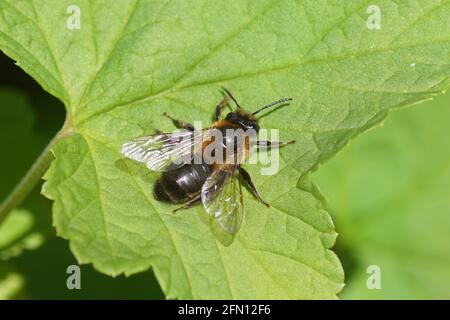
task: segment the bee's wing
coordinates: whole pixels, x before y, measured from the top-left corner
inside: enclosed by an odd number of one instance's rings
[[[230,170],[220,170],[216,171],[210,176],[207,179],[203,185],[201,195],[203,204],[208,214],[214,218],[220,227],[228,233],[233,234],[237,233],[241,225],[243,219],[244,213],[242,189],[235,166]]]
[[[155,171],[167,171],[179,167],[188,162],[192,159],[192,154],[194,150],[200,150],[201,143],[208,131],[191,131],[183,130],[172,133],[159,133],[148,136],[141,136],[123,144],[121,151],[124,156],[141,163],[145,163],[150,170]]]

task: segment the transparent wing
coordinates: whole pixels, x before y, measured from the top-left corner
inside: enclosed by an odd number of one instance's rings
[[[189,131],[185,130],[172,133],[160,133],[148,136],[142,136],[134,139],[122,145],[121,151],[124,156],[141,163],[145,163],[150,170],[155,171],[167,171],[183,165],[191,160],[194,150],[200,150],[200,146],[207,131]]]
[[[210,176],[206,180],[202,188],[202,201],[206,211],[210,216],[214,217],[219,226],[228,233],[233,234],[237,233],[241,225],[244,214],[242,191],[241,186],[235,166],[231,170],[220,170],[216,171]]]

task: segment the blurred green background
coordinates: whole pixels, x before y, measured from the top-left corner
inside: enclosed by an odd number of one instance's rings
[[[375,128],[357,139],[321,168],[313,177],[329,200],[328,207],[340,235],[335,248],[343,264],[346,275],[346,286],[339,297],[346,299],[450,299],[450,293],[450,150],[450,95],[446,94],[416,106],[393,112],[382,127]],[[81,266],[81,290],[68,290],[66,286],[68,265],[77,264],[69,249],[68,242],[57,237],[51,223],[51,203],[39,195],[40,185],[33,191],[19,210],[15,210],[0,228],[0,299],[160,299],[164,297],[151,271],[128,277],[111,278],[97,272],[90,266]],[[4,198],[26,171],[47,143],[62,125],[64,118],[64,109],[60,102],[46,93],[35,82],[4,55],[0,55],[0,148],[3,152],[0,158],[0,199]],[[381,273],[381,289],[368,290],[366,283],[368,277],[367,268],[372,265],[379,266]]]
[[[346,272],[346,287],[341,294],[341,298],[382,299],[450,299],[450,127],[450,94],[438,96],[433,100],[392,112],[383,126],[371,130],[354,141],[313,176],[328,199],[328,206],[339,234],[336,249]],[[381,290],[369,290],[366,285],[369,265],[377,265],[381,271]]]

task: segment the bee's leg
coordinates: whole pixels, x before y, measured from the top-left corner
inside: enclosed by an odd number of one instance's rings
[[[189,123],[185,122],[181,120],[176,119],[172,117],[165,112],[164,111],[163,116],[164,116],[170,119],[177,128],[185,129],[190,131],[194,131],[195,129],[193,125]]]
[[[248,186],[256,198],[269,208],[270,206],[270,205],[262,199],[254,184],[253,183],[249,174],[245,169],[240,166],[239,167],[238,166],[239,170],[241,176]]]
[[[201,194],[200,192],[197,196],[187,202],[182,206],[173,210],[172,212],[175,213],[178,211],[182,210],[187,209],[201,202]]]
[[[226,105],[228,105],[230,99],[228,95],[224,97],[220,103],[216,106],[214,116],[214,120],[217,121],[219,120],[222,112]]]
[[[258,149],[264,149],[279,148],[290,144],[295,143],[295,140],[287,141],[272,141],[260,140],[256,142],[256,145]]]

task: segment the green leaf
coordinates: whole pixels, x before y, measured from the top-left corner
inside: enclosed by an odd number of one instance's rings
[[[53,149],[56,158],[45,177],[44,194],[54,200],[54,222],[59,235],[70,240],[72,249],[79,261],[93,264],[98,269],[111,275],[140,272],[151,266],[168,298],[333,298],[342,287],[343,273],[338,260],[331,250],[336,236],[330,217],[323,209],[322,197],[307,176],[322,162],[336,153],[351,138],[382,120],[390,109],[420,101],[449,87],[450,40],[448,36],[450,7],[449,1],[381,2],[382,30],[368,30],[367,25],[367,1],[196,1],[29,1],[1,1],[0,5],[0,47],[47,90],[65,102],[73,135],[58,142]],[[224,247],[213,237],[209,228],[202,220],[203,209],[199,207],[176,215],[170,214],[172,207],[156,202],[152,196],[152,187],[157,175],[135,176],[136,164],[119,165],[121,143],[155,129],[172,130],[171,125],[160,116],[164,110],[183,120],[209,122],[214,105],[222,98],[218,90],[221,85],[228,87],[243,105],[250,110],[282,96],[292,96],[295,103],[262,119],[262,128],[280,128],[282,139],[296,139],[298,143],[283,149],[280,172],[274,176],[259,176],[258,166],[247,166],[261,192],[273,208],[267,209],[245,193],[246,218],[232,246]],[[81,30],[66,29],[67,7],[76,4],[81,10]]]
[[[348,273],[347,284],[341,297],[353,299],[445,299],[449,297],[450,279],[450,261],[448,252],[450,221],[448,191],[450,187],[450,146],[448,138],[448,120],[450,116],[450,95],[447,94],[416,108],[392,115],[382,130],[378,129],[369,133],[366,138],[359,140],[323,168],[317,175],[320,183],[330,196],[330,209],[342,234],[338,242],[344,256],[350,256],[354,266]],[[379,265],[381,272],[381,290],[369,290],[366,285],[368,275],[366,270],[369,265]]]

